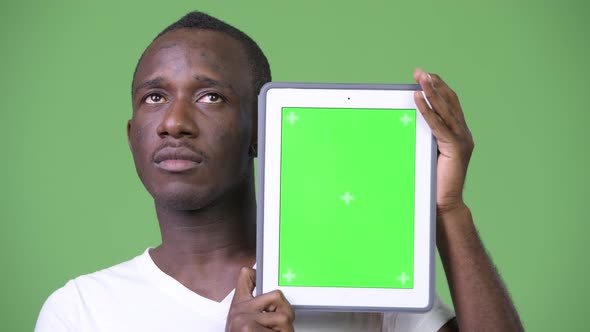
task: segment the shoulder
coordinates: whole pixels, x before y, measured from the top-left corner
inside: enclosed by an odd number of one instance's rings
[[[53,292],[47,299],[43,305],[36,324],[35,332],[54,331],[78,331],[83,319],[84,313],[90,306],[96,306],[109,301],[108,297],[120,293],[120,291],[140,281],[141,273],[136,273],[142,268],[141,263],[142,256],[147,252],[130,260],[96,272],[80,276],[74,279],[70,280],[62,287]]]
[[[43,305],[36,324],[35,332],[56,331],[75,331],[79,318],[79,309],[78,305],[79,301],[79,296],[74,281],[70,280],[61,288],[53,292],[48,298]]]
[[[455,317],[455,314],[453,310],[441,301],[436,293],[433,297],[433,302],[431,308],[425,312],[388,312],[384,314],[384,331],[430,331],[434,332],[438,331],[449,321]]]
[[[141,254],[125,262],[88,274],[80,276],[72,280],[73,285],[77,288],[80,293],[84,294],[88,292],[96,292],[105,291],[114,288],[126,287],[130,285],[134,285],[141,284],[146,275],[147,263],[150,257],[147,250]]]

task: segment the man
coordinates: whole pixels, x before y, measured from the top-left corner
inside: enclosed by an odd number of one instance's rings
[[[129,144],[140,179],[153,197],[162,236],[162,244],[125,263],[72,280],[47,300],[38,319],[36,331],[274,331],[413,331],[522,331],[518,316],[477,235],[469,210],[462,200],[462,191],[473,143],[456,94],[436,75],[417,70],[413,74],[430,101],[431,108],[419,92],[415,96],[416,102],[439,144],[437,196],[437,243],[449,283],[458,318],[436,298],[432,311],[419,314],[397,313],[343,313],[297,312],[297,318],[286,298],[278,291],[252,297],[254,286],[256,203],[254,189],[254,159],[256,152],[257,95],[261,86],[271,80],[268,62],[256,43],[240,31],[216,19],[201,13],[191,13],[163,31],[147,48],[138,63],[132,85],[133,115],[127,126]]]

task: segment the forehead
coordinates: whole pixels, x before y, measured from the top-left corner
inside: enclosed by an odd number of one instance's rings
[[[167,33],[161,36],[152,43],[145,52],[138,66],[133,84],[134,88],[143,81],[158,77],[163,77],[170,81],[183,76],[201,76],[208,77],[231,86],[235,90],[247,93],[252,81],[251,72],[248,65],[248,61],[244,47],[239,41],[221,32],[197,29],[179,29]]]

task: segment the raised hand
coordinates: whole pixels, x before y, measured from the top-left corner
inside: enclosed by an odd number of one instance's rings
[[[462,193],[469,161],[474,147],[474,142],[470,131],[466,123],[460,103],[457,96],[437,74],[430,74],[417,68],[414,72],[414,79],[422,88],[431,106],[429,106],[421,92],[417,91],[414,96],[415,102],[424,118],[429,125],[437,141],[439,153],[437,167],[437,215],[442,215],[453,210],[464,206]]]
[[[255,270],[245,267],[240,271],[235,292],[226,322],[226,332],[244,331],[273,331],[290,332],[294,331],[293,324],[294,318],[294,312],[291,306],[284,296],[281,291],[277,290],[254,297],[252,295],[255,285]]]

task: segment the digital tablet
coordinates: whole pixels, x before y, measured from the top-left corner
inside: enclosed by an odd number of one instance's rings
[[[379,85],[267,83],[259,94],[258,161],[257,279],[256,293],[260,295],[279,288],[294,308],[336,311],[428,310],[431,305],[434,283],[436,145],[429,127],[415,105],[413,93],[421,88],[417,85]]]

